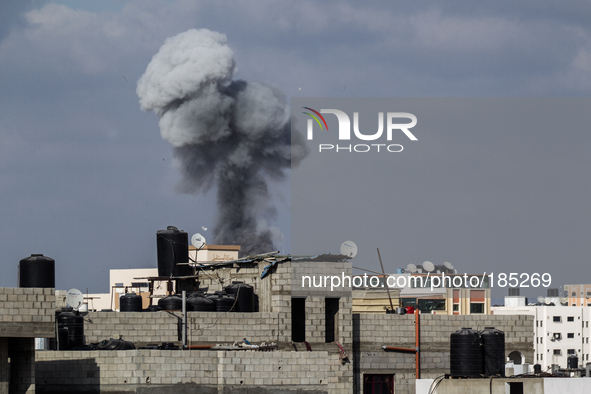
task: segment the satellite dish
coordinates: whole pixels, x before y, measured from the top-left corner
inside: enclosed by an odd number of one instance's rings
[[[77,311],[83,303],[84,298],[83,295],[80,290],[74,288],[67,291],[66,297],[66,301],[68,305]]]
[[[545,301],[544,297],[540,296],[538,296],[537,299],[538,302],[541,303],[545,303]]]
[[[456,274],[458,273],[457,269],[453,269],[453,273]]]
[[[353,258],[357,255],[358,251],[357,245],[352,241],[346,241],[341,244],[340,251],[341,254],[348,257]]]
[[[441,271],[439,270],[435,271],[438,273],[436,274],[441,274]]]
[[[199,233],[195,233],[191,238],[191,243],[196,249],[200,249],[206,244],[206,240],[204,236]]]
[[[435,267],[433,263],[429,261],[425,261],[422,265],[423,269],[428,272],[434,272],[432,271],[436,268]]]
[[[411,273],[416,273],[417,271],[417,267],[413,264],[411,263],[407,265],[407,271]]]
[[[560,303],[563,304],[563,305],[568,303],[568,298],[564,297],[560,298]]]
[[[446,261],[446,262],[443,263],[444,266],[448,269],[452,270],[454,268],[452,264]]]
[[[547,297],[545,298],[544,299],[544,303],[549,304],[553,301],[548,297]]]

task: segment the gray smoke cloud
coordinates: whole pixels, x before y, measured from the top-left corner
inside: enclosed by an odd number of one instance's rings
[[[213,232],[216,244],[239,244],[245,254],[261,253],[273,250],[272,232],[267,223],[277,214],[268,190],[268,179],[281,180],[292,163],[296,164],[307,154],[302,136],[294,135],[292,148],[289,108],[281,91],[270,84],[233,80],[236,68],[232,50],[227,46],[226,35],[204,29],[198,30],[193,29],[167,39],[147,67],[137,86],[137,92],[142,110],[155,112],[160,117],[159,124],[162,137],[174,146],[174,154],[180,160],[183,175],[182,192],[197,194],[216,186],[218,213]]]

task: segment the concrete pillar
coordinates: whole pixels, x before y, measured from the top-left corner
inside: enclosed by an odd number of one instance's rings
[[[8,355],[10,358],[10,394],[35,394],[35,359],[34,338],[10,338],[8,344]]]

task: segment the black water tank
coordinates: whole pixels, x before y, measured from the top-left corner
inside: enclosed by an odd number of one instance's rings
[[[158,306],[162,308],[162,310],[182,310],[182,298],[176,295],[172,295],[160,299],[158,302]]]
[[[120,296],[119,302],[120,306],[120,312],[142,312],[142,297],[134,293],[128,293]]]
[[[492,327],[486,327],[480,333],[482,343],[484,362],[484,376],[498,376],[505,377],[505,336],[503,332]]]
[[[31,288],[35,287],[40,288],[55,288],[55,261],[52,259],[41,254],[32,254],[31,256],[20,260],[18,274],[18,287],[23,288]]]
[[[578,356],[574,355],[569,355],[567,361],[568,369],[577,369],[578,367]]]
[[[205,297],[202,295],[193,295],[187,299],[187,311],[215,311],[216,309],[214,301]]]
[[[541,364],[535,364],[534,367],[534,373],[536,374],[540,374],[542,372],[542,368]]]
[[[144,312],[155,312],[162,311],[162,308],[160,306],[156,305],[151,305],[144,309]]]
[[[116,339],[111,338],[111,339],[102,341],[97,344],[97,350],[128,350],[135,349],[135,345],[131,342],[120,339]]]
[[[189,262],[188,253],[188,233],[179,230],[173,226],[168,226],[166,230],[157,231],[157,247],[158,269],[158,275],[162,277],[179,276],[188,276],[192,275],[192,269],[187,265],[177,265],[180,264],[185,264]]]
[[[71,349],[80,346],[84,346],[84,318],[71,312],[62,312],[58,317],[58,328],[64,328],[68,330],[68,348]]]
[[[467,328],[463,328],[451,334],[450,343],[450,375],[456,377],[478,377],[483,375],[483,353],[480,336],[477,331]]]
[[[255,312],[254,297],[254,288],[251,286],[242,282],[238,282],[234,281],[230,286],[225,287],[226,292],[233,295],[237,298],[236,309],[237,312]]]
[[[236,299],[228,295],[222,294],[217,294],[211,297],[206,297],[214,301],[215,307],[216,312],[226,312],[235,311],[235,307]]]

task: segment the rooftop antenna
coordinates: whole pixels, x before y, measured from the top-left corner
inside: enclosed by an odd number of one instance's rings
[[[198,250],[200,250],[205,244],[206,246],[206,240],[204,236],[199,233],[195,233],[191,238],[191,244]]]
[[[417,272],[417,268],[415,264],[411,263],[409,263],[406,270],[411,273],[415,273]]]
[[[77,312],[82,305],[84,299],[83,295],[80,290],[74,288],[69,290],[68,290],[66,294],[66,299],[67,305],[71,307]]]
[[[342,243],[340,248],[340,252],[341,254],[350,258],[354,258],[357,255],[358,251],[357,245],[352,241],[349,240]]]
[[[386,280],[385,270],[384,269],[380,253],[379,248],[377,248],[377,251],[380,263],[382,269],[383,279]],[[386,288],[392,311],[394,311],[393,303],[391,298],[390,295],[389,288],[387,285]]]

